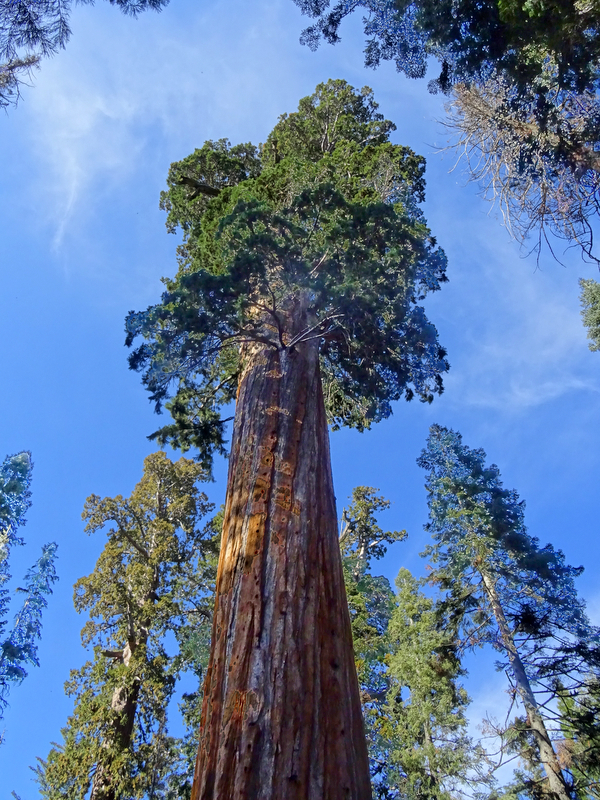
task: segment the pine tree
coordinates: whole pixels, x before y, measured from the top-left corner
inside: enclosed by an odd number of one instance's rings
[[[448,608],[462,623],[467,645],[491,643],[503,657],[502,664],[526,713],[526,719],[521,721],[522,741],[528,740],[534,750],[526,757],[544,767],[550,795],[566,800],[571,797],[571,783],[561,767],[553,740],[556,736],[559,720],[553,710],[553,703],[567,687],[573,690],[582,685],[587,671],[599,663],[598,632],[590,626],[574,586],[574,580],[583,570],[565,565],[564,555],[549,545],[540,548],[538,541],[527,533],[524,523],[524,506],[515,491],[503,489],[497,466],[485,466],[485,452],[463,446],[460,434],[434,424],[418,463],[430,472],[427,482],[430,521],[425,528],[433,534],[434,544],[425,550],[436,566],[431,578],[448,592]]]
[[[388,664],[389,652],[388,626],[394,605],[394,594],[386,577],[371,574],[371,562],[384,556],[388,545],[406,539],[406,531],[383,531],[378,524],[376,516],[391,505],[371,487],[360,486],[353,489],[351,505],[343,511],[340,529],[340,541],[345,585],[350,615],[355,659],[368,747],[371,779],[375,796],[383,800],[388,794],[386,763],[388,741],[380,733],[385,724],[385,707],[389,686]]]
[[[184,797],[190,781],[178,742],[167,731],[167,705],[173,693],[177,676],[190,665],[200,671],[201,651],[208,648],[218,537],[211,523],[201,526],[201,519],[213,509],[195,483],[206,476],[201,466],[185,458],[173,463],[160,451],[145,458],[143,476],[130,497],[103,498],[93,495],[86,500],[83,516],[88,534],[107,529],[107,542],[92,573],[76,582],[74,600],[77,611],[91,615],[82,632],[83,645],[94,647],[94,658],[72,673],[65,686],[68,694],[75,697],[75,709],[63,731],[63,743],[55,746],[37,770],[41,796],[48,799],[95,800]],[[169,656],[166,638],[173,635],[179,647],[175,656]]]
[[[41,634],[41,621],[43,609],[47,606],[46,594],[52,594],[52,585],[57,579],[54,565],[57,548],[56,543],[49,543],[42,548],[42,555],[25,576],[25,586],[16,590],[25,596],[20,610],[16,615],[12,628],[6,637],[6,617],[9,605],[9,591],[2,586],[12,577],[8,571],[10,548],[15,545],[24,545],[24,539],[17,535],[17,529],[25,523],[25,515],[31,504],[30,486],[33,466],[30,453],[25,451],[6,458],[0,468],[0,720],[2,716],[11,682],[20,683],[27,675],[25,664],[39,665],[37,654],[37,641]]]
[[[174,383],[178,389],[168,405],[175,422],[156,434],[159,441],[200,448],[204,459],[223,446],[222,406],[237,398],[209,668],[205,685],[194,800],[233,796],[319,798],[342,794],[357,799],[370,797],[367,755],[340,555],[326,422],[364,429],[391,413],[391,403],[403,396],[432,400],[447,366],[434,329],[418,302],[444,279],[445,260],[428,231],[417,205],[423,196],[423,160],[388,139],[393,126],[379,115],[370,90],[356,91],[342,81],[331,81],[300,102],[298,113],[283,115],[261,149],[210,142],[171,170],[166,206],[170,225],[184,229],[178,277],[167,281],[162,303],[127,318],[128,344],[141,334],[146,341],[131,356],[130,367],[144,371],[144,381],[159,407]]]
[[[560,696],[559,707],[561,714],[561,727],[564,738],[560,752],[561,761],[572,776],[577,797],[599,799],[600,795],[600,673],[598,671],[587,676],[584,684],[575,691],[563,691]]]
[[[470,783],[482,788],[481,764],[485,763],[481,750],[467,737],[465,711],[469,700],[459,681],[463,673],[457,649],[458,639],[456,627],[440,612],[440,603],[424,595],[417,580],[404,568],[397,577],[395,595],[386,577],[371,574],[372,561],[384,557],[387,545],[405,539],[406,531],[382,531],[375,516],[391,505],[370,487],[358,487],[353,490],[352,503],[342,514],[340,541],[357,668],[367,735],[373,791],[378,800],[394,800],[398,798],[435,798],[441,800],[460,795],[455,788]]]
[[[467,723],[465,712],[470,700],[459,679],[466,674],[461,665],[456,625],[443,614],[439,601],[425,595],[419,587],[419,583],[407,569],[401,569],[396,580],[397,593],[388,632],[390,653],[388,671],[390,686],[387,696],[382,733],[387,732],[388,740],[387,769],[388,783],[397,788],[394,797],[443,800],[463,796],[466,787],[485,789],[485,762],[481,748],[475,745],[467,734]]]

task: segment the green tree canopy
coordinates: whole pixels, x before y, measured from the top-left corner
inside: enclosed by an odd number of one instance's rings
[[[583,570],[566,565],[563,553],[549,544],[543,547],[527,531],[524,524],[524,505],[516,492],[503,487],[497,466],[485,464],[485,452],[464,446],[459,433],[434,424],[418,463],[429,472],[427,483],[430,521],[426,527],[435,542],[424,551],[436,566],[430,578],[448,593],[446,603],[449,614],[459,620],[467,647],[489,642],[501,656],[499,667],[506,671],[511,683],[514,699],[524,704],[526,720],[517,720],[515,729],[524,748],[524,757],[538,769],[543,764],[548,780],[548,791],[566,799],[574,788],[562,769],[553,740],[560,739],[563,721],[555,705],[565,691],[576,692],[585,684],[587,672],[600,668],[600,632],[588,622],[583,601],[577,595],[574,580]]]
[[[56,558],[57,544],[52,542],[42,547],[42,554],[35,564],[26,574],[23,588],[16,589],[24,596],[21,608],[17,613],[12,628],[6,633],[7,617],[10,600],[9,590],[3,587],[11,577],[9,570],[10,547],[24,545],[24,538],[18,535],[18,530],[25,522],[25,515],[31,504],[30,488],[33,466],[31,455],[27,450],[5,459],[0,468],[0,720],[3,713],[11,683],[20,683],[27,675],[25,664],[39,665],[37,654],[37,642],[41,634],[41,622],[43,609],[47,606],[46,596],[52,593],[52,585],[57,579],[54,563]]]
[[[396,579],[397,593],[388,631],[390,654],[388,662],[389,687],[380,730],[389,740],[386,764],[388,784],[397,788],[397,797],[443,800],[462,796],[465,792],[485,789],[486,763],[482,749],[467,735],[467,720],[465,714],[470,700],[461,682],[465,672],[460,661],[460,642],[456,623],[445,614],[439,598],[427,597],[420,588],[420,584],[407,569],[402,568]]]
[[[597,672],[587,676],[585,683],[574,692],[563,692],[560,698],[559,708],[562,718],[562,731],[565,738],[561,752],[562,759],[566,767],[573,776],[575,784],[578,788],[580,796],[598,799],[600,795],[600,676]]]
[[[469,700],[459,681],[463,674],[458,651],[459,640],[456,622],[444,617],[439,601],[425,596],[415,578],[403,568],[396,579],[397,593],[393,591],[387,578],[372,574],[373,562],[385,556],[387,545],[406,539],[406,531],[384,531],[378,523],[377,517],[391,505],[372,488],[360,486],[353,489],[351,505],[342,514],[340,541],[359,681],[369,749],[371,775],[374,795],[379,800],[394,800],[401,798],[435,798],[441,800],[456,796],[456,786],[481,783],[476,766],[483,761],[481,749],[475,746],[466,734],[465,710]]]
[[[322,38],[331,43],[339,42],[339,30],[342,20],[360,7],[369,13],[364,22],[367,37],[366,66],[378,66],[381,60],[394,60],[398,70],[412,77],[425,77],[428,56],[435,56],[441,63],[441,74],[431,88],[445,91],[455,83],[467,83],[489,77],[491,71],[502,72],[516,85],[526,91],[535,83],[550,59],[555,66],[558,87],[579,92],[594,89],[600,57],[600,35],[596,26],[598,10],[594,2],[582,3],[575,0],[486,0],[357,0],[336,0],[293,0],[303,12],[316,20],[315,24],[303,32],[302,41],[314,49]]]
[[[91,796],[96,800],[113,800],[117,798],[172,797],[189,793],[191,777],[183,745],[168,734],[167,709],[178,675],[190,666],[198,673],[207,659],[219,537],[211,523],[202,523],[213,507],[195,484],[206,476],[201,466],[183,458],[173,463],[160,451],[145,458],[143,476],[130,497],[103,498],[93,495],[86,500],[83,516],[88,534],[106,530],[107,542],[92,573],[75,584],[74,602],[78,612],[88,612],[90,618],[81,631],[83,644],[94,648],[93,659],[72,672],[65,689],[75,700],[75,709],[63,731],[63,744],[55,746],[37,771],[41,795],[52,800],[65,797],[80,800]],[[169,655],[169,636],[177,642],[176,654]]]
[[[434,241],[417,205],[423,198],[423,159],[388,139],[394,126],[379,114],[370,89],[356,90],[340,80],[319,85],[314,95],[301,101],[298,112],[283,116],[259,151],[250,145],[231,146],[224,140],[206,143],[189,158],[170,167],[169,188],[160,201],[168,213],[168,229],[182,228],[185,241],[179,249],[179,274],[167,283],[161,303],[127,317],[127,344],[141,335],[145,342],[130,355],[130,367],[144,372],[143,380],[159,410],[175,383],[175,396],[166,403],[175,421],[154,434],[155,439],[184,448],[197,446],[207,464],[213,452],[223,448],[223,419],[220,412],[235,396],[244,346],[254,342],[281,350],[311,339],[318,339],[326,408],[333,428],[345,425],[362,429],[391,414],[391,403],[402,396],[429,401],[442,390],[442,374],[448,367],[433,324],[428,321],[420,302],[445,279],[445,257]],[[285,317],[298,302],[307,304],[311,324],[293,338],[285,337]]]
[[[584,325],[588,331],[589,347],[591,351],[600,350],[600,283],[593,280],[580,279],[580,284],[581,292],[582,316]]]

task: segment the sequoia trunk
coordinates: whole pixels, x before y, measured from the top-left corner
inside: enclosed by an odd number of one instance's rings
[[[205,681],[199,747],[191,800],[368,800],[371,796],[367,752],[338,539],[326,417],[320,376],[317,338],[291,347],[274,348],[253,343],[247,350],[238,392],[218,574],[210,660]],[[290,342],[293,336],[310,325],[299,303],[287,317],[281,342]]]

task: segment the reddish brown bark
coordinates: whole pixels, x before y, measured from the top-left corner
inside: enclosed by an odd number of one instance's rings
[[[371,796],[366,745],[339,547],[326,418],[319,369],[317,339],[279,350],[254,344],[248,350],[238,392],[219,567],[211,654],[205,682],[199,748],[191,800],[368,800]],[[309,327],[306,315],[297,309],[284,340]]]

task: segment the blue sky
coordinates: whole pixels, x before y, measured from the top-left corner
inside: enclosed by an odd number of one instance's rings
[[[564,549],[569,562],[587,567],[578,585],[596,622],[600,623],[599,554],[600,354],[589,352],[579,313],[577,278],[598,274],[570,251],[562,267],[548,258],[525,258],[472,184],[468,185],[452,156],[435,153],[445,142],[442,99],[428,95],[425,82],[406,81],[388,63],[375,72],[364,70],[359,21],[345,25],[343,43],[312,53],[297,43],[305,23],[291,0],[224,0],[208,3],[174,0],[162,13],[128,19],[107,3],[76,8],[72,18],[73,36],[67,50],[44,64],[18,108],[0,120],[0,235],[2,375],[0,457],[29,448],[34,457],[33,503],[24,532],[28,546],[13,552],[12,569],[16,586],[46,540],[59,542],[59,581],[45,617],[39,667],[14,691],[2,725],[6,739],[0,750],[0,798],[15,790],[26,800],[37,795],[27,767],[46,755],[72,707],[62,688],[69,671],[87,658],[78,636],[84,621],[72,610],[72,584],[92,570],[104,538],[85,536],[80,516],[87,495],[128,495],[141,475],[143,457],[153,449],[145,436],[159,426],[137,375],[127,370],[123,319],[130,309],[140,310],[160,297],[160,276],[174,274],[176,237],[167,235],[157,201],[170,163],[185,156],[206,139],[226,137],[233,141],[263,142],[281,112],[295,110],[298,100],[327,78],[343,78],[355,86],[371,85],[383,113],[399,126],[393,141],[411,146],[428,159],[426,218],[449,258],[449,283],[426,303],[428,315],[437,326],[451,363],[444,395],[430,406],[400,402],[391,418],[365,434],[341,431],[332,435],[333,468],[339,511],[356,484],[375,486],[394,503],[380,523],[409,530],[408,541],[391,549],[380,568],[392,581],[400,566],[423,570],[418,554],[427,541],[421,527],[426,518],[424,473],[414,464],[433,421],[460,430],[468,446],[483,447],[526,502],[529,532]],[[485,659],[472,662],[469,682],[475,719],[498,706],[504,684]],[[225,466],[221,461],[208,491],[216,503],[223,502]]]

